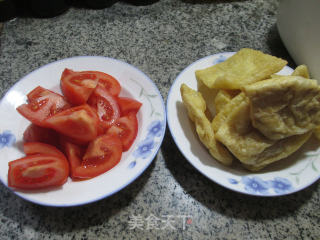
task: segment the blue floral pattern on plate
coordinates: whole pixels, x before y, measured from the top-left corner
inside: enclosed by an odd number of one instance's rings
[[[225,61],[227,58],[225,55],[219,55],[218,58],[214,59],[213,64],[217,64]]]
[[[147,159],[153,152],[153,150],[156,145],[155,138],[160,137],[161,137],[164,129],[164,125],[162,121],[161,121],[157,119],[151,122],[147,129],[147,135],[142,141],[138,143],[138,147],[134,150],[133,155],[136,159],[133,161],[129,163],[128,168],[133,169],[136,165],[138,157],[139,158],[143,159]],[[140,88],[140,90],[139,97],[143,97],[146,99],[150,106],[151,111],[150,113],[150,117],[156,116],[157,117],[162,117],[161,113],[157,112],[156,108],[153,102],[153,98],[157,97],[157,95],[148,93],[144,88],[142,84],[137,81],[133,79],[129,79],[132,81],[136,83]],[[132,163],[135,162],[135,164]]]
[[[273,195],[284,194],[292,191],[293,189],[292,183],[288,180],[288,179],[280,177],[275,177],[271,180],[264,180],[257,176],[250,177],[244,176],[239,181],[236,179],[232,178],[228,178],[228,182],[231,184],[235,185],[239,184],[240,185],[242,183],[244,189],[247,193],[257,195]]]
[[[162,121],[156,120],[152,122],[148,128],[148,136],[153,137],[160,137],[162,133],[163,127],[161,122]]]
[[[135,167],[136,163],[136,161],[132,161],[129,165],[129,166],[127,167],[131,169]]]
[[[275,177],[274,179],[270,181],[271,188],[277,193],[280,194],[292,191],[293,189],[291,182],[288,179],[279,177]]]
[[[138,143],[137,147],[133,153],[133,156],[137,159],[133,161],[134,162],[136,162],[138,158],[145,159],[146,159],[152,154],[154,146],[156,145],[155,138],[160,137],[161,137],[162,133],[164,129],[164,123],[159,120],[155,120],[148,126],[148,130],[146,138],[142,140],[142,141]],[[131,169],[136,165],[136,163],[133,167],[131,162],[128,167]]]
[[[145,139],[138,144],[138,148],[134,151],[133,156],[137,158],[139,158],[146,159],[152,152],[152,150],[154,146],[154,139],[150,137]]]
[[[136,159],[133,161],[129,163],[128,168],[131,169],[136,165],[137,161],[138,158],[145,159],[147,159],[153,152],[154,147],[158,144],[155,140],[155,138],[163,136],[162,135],[164,130],[164,123],[158,119],[154,119],[150,124],[147,129],[147,134],[145,138],[141,141],[138,144],[136,149],[134,150],[133,155]],[[132,78],[129,80],[134,81],[136,85],[140,87],[139,96],[140,97],[144,97],[147,101],[149,105],[151,110],[150,115],[150,117],[163,117],[161,113],[157,111],[156,105],[153,101],[153,98],[155,98],[158,96],[155,94],[151,94],[147,92],[141,83]],[[135,164],[132,163],[135,162]]]
[[[258,177],[242,177],[241,181],[245,186],[245,190],[249,193],[264,194],[268,194],[268,183],[260,178]]]
[[[16,142],[16,138],[15,137],[9,130],[5,130],[1,135],[0,133],[0,149],[4,148],[5,146],[10,147]]]

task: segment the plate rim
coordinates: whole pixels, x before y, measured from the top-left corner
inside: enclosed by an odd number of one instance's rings
[[[82,56],[75,56],[64,58],[59,59],[55,61],[50,62],[39,67],[33,70],[22,77],[11,86],[2,97],[0,100],[0,104],[1,106],[4,100],[14,87],[22,81],[28,78],[31,74],[56,63],[66,61],[72,61],[73,59],[86,58],[99,58],[105,60],[114,61],[132,68],[142,74],[151,84],[153,88],[157,94],[161,102],[163,117],[162,121],[163,125],[162,131],[160,137],[158,137],[159,140],[152,154],[148,157],[149,161],[144,160],[145,164],[144,165],[139,172],[137,172],[133,178],[131,178],[118,188],[108,193],[92,199],[86,201],[73,204],[71,203],[64,204],[62,203],[57,204],[51,203],[47,203],[28,198],[18,191],[15,191],[11,188],[0,178],[1,183],[10,191],[15,195],[22,199],[32,203],[48,207],[75,207],[84,205],[96,202],[109,197],[119,192],[128,186],[144,173],[154,160],[159,151],[163,141],[166,131],[167,119],[165,103],[162,95],[159,89],[149,76],[141,70],[135,66],[122,60],[104,56],[80,55]]]
[[[215,58],[222,55],[228,55],[237,53],[235,52],[220,52],[214,54],[205,56],[191,63],[184,68],[177,76],[173,82],[169,90],[168,95],[166,102],[166,106],[167,124],[172,137],[177,147],[184,157],[194,168],[211,181],[231,191],[255,197],[267,197],[269,198],[274,197],[278,197],[292,194],[307,188],[312,185],[320,179],[320,174],[314,179],[309,183],[300,187],[295,188],[292,190],[287,192],[283,192],[279,194],[256,194],[246,191],[242,191],[239,189],[232,188],[217,181],[208,174],[202,169],[197,167],[195,163],[188,158],[182,147],[178,142],[174,133],[173,127],[171,125],[171,120],[172,116],[168,112],[170,107],[169,106],[171,101],[172,93],[174,87],[177,83],[178,79],[191,67],[196,64],[211,58]],[[293,72],[293,69],[286,65],[285,67],[290,68]],[[249,171],[247,176],[250,176],[251,174]],[[219,169],[220,172],[224,170]]]

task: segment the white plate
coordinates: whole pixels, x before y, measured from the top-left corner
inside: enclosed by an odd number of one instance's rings
[[[121,61],[105,57],[89,56],[84,56],[64,59],[46,65],[30,73],[14,85],[6,94],[0,103],[0,111],[2,117],[0,121],[0,152],[1,156],[0,167],[0,177],[2,182],[7,186],[7,182],[8,162],[20,158],[24,155],[21,149],[22,137],[23,132],[29,124],[29,121],[22,117],[15,109],[18,106],[26,101],[26,94],[39,85],[60,93],[59,82],[62,71],[66,68],[70,68],[77,71],[94,70],[102,71],[114,76],[120,83],[122,87],[121,96],[129,96],[143,103],[137,115],[139,124],[138,134],[136,139],[130,150],[124,153],[119,164],[109,171],[97,177],[86,181],[74,182],[69,179],[62,187],[48,191],[39,191],[29,192],[13,191],[19,196],[27,200],[41,205],[54,206],[73,206],[85,204],[104,198],[113,194],[125,187],[137,178],[150,164],[158,151],[164,136],[166,124],[166,119],[164,103],[159,91],[153,82],[142,72],[131,65]]]
[[[217,162],[209,153],[199,140],[194,127],[193,123],[189,120],[186,109],[183,105],[180,93],[180,87],[182,83],[186,83],[190,87],[197,90],[197,81],[195,77],[195,70],[206,68],[223,61],[235,53],[228,52],[213,55],[201,59],[191,64],[178,75],[169,92],[167,100],[167,111],[168,125],[174,140],[176,144],[182,153],[189,162],[204,175],[213,181],[229,189],[245,194],[261,196],[277,196],[284,195],[298,191],[312,184],[320,178],[320,161],[317,159],[320,152],[319,144],[314,138],[308,142],[297,152],[285,159],[265,168],[262,172],[256,173],[249,172],[236,163],[232,167],[226,167]],[[279,74],[286,75],[290,74],[293,70],[286,66]]]

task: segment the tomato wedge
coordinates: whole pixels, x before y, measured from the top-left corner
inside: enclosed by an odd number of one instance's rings
[[[101,128],[105,130],[109,128],[120,116],[120,111],[116,98],[114,97],[107,91],[103,88],[99,86],[97,86],[97,87],[89,99],[87,103],[96,109],[100,122],[100,124]]]
[[[68,162],[64,159],[56,156],[45,154],[34,154],[36,155],[31,155],[9,162],[8,181],[8,186],[13,188],[25,190],[32,189],[39,189],[51,187],[55,187],[63,185],[67,180],[69,173],[69,167]]]
[[[102,174],[116,166],[121,161],[122,153],[130,148],[138,134],[138,125],[137,114],[143,103],[127,97],[119,97],[121,86],[117,79],[110,75],[99,71],[75,71],[65,68],[61,75],[60,84],[63,96],[39,86],[27,94],[28,103],[18,106],[17,111],[32,123],[25,131],[23,135],[25,157],[9,162],[8,181],[8,186],[17,189],[25,190],[32,189],[40,189],[64,185],[69,175],[73,180],[86,180]]]
[[[117,79],[110,75],[103,72],[95,71],[88,71],[91,73],[97,74],[96,75],[99,80],[98,83],[98,85],[106,89],[110,94],[114,96],[118,96],[121,90],[121,86]]]
[[[52,145],[57,147],[58,145],[59,147],[59,134],[55,131],[52,129],[41,127],[34,124],[30,124],[24,132],[23,135],[23,141],[26,142],[40,142]]]
[[[66,101],[64,97],[47,89],[46,89],[39,86],[33,90],[27,95],[28,99],[28,103],[20,105],[17,110],[20,114],[36,125],[46,127],[45,119],[70,107],[70,104]]]
[[[129,112],[129,114],[118,119],[113,126],[109,128],[107,133],[110,134],[114,134],[118,135],[123,145],[123,151],[127,151],[130,148],[134,141],[137,135],[138,129],[138,123],[136,115],[134,112]]]
[[[117,100],[120,109],[121,115],[122,116],[126,115],[130,112],[132,112],[137,113],[142,105],[142,103],[138,101],[131,98],[125,97],[118,97]]]
[[[73,180],[77,180],[77,179],[74,175],[75,169],[80,166],[81,166],[82,160],[82,158],[85,152],[85,149],[75,144],[65,141],[63,141],[62,144],[63,148],[68,160],[70,168],[70,176]]]
[[[60,135],[60,142],[61,144],[61,139],[63,139],[63,141],[69,142],[73,144],[78,145],[82,147],[83,147],[87,146],[89,142],[86,140],[77,139],[61,134]],[[98,134],[99,136],[99,133]]]
[[[98,78],[96,73],[89,71],[79,71],[79,72],[71,70],[66,68],[62,73],[60,83],[61,89],[64,95],[68,100],[71,103],[75,105],[81,105],[86,103],[89,97],[97,85],[98,83]]]
[[[51,145],[39,142],[27,142],[29,143],[24,143],[23,148],[26,155],[41,154],[46,154],[56,156],[61,158],[66,159],[65,155],[59,150],[55,147]]]
[[[98,124],[99,120],[96,113],[90,106],[85,104],[86,105],[82,105],[70,108],[55,115],[47,119],[46,120],[46,124],[55,130],[67,136],[79,141],[84,142],[88,142],[96,138],[98,133]]]
[[[115,135],[104,134],[100,136],[90,143],[84,156],[82,160],[81,165],[74,169],[73,176],[79,178],[85,179],[94,177],[99,175],[109,170],[119,163],[121,159],[122,153],[122,144],[120,139]]]

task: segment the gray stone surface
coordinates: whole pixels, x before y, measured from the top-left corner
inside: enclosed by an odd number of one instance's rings
[[[0,189],[0,239],[242,239],[320,239],[320,187],[317,182],[304,190],[288,196],[273,198],[260,198],[243,195],[227,190],[204,177],[187,162],[174,143],[168,130],[162,147],[151,165],[136,181],[120,192],[106,199],[84,206],[68,208],[52,208],[35,205],[19,198],[1,184]],[[278,1],[274,0],[230,1],[205,1],[161,0],[153,4],[145,6],[134,6],[124,2],[118,2],[109,8],[101,10],[93,10],[82,8],[72,8],[58,17],[47,19],[21,18],[5,23],[0,38],[0,92],[1,96],[18,80],[31,71],[47,63],[64,58],[79,55],[101,55],[123,60],[141,69],[155,82],[165,100],[171,85],[178,73],[195,60],[205,56],[224,51],[236,51],[243,47],[255,48],[289,60],[289,65],[295,67],[280,39],[275,26]],[[147,229],[146,225],[141,229],[130,229],[129,221],[133,215],[140,215],[144,219],[152,215],[164,220],[169,215],[175,216],[173,223],[175,229]],[[191,219],[183,230],[181,215],[188,215]]]

